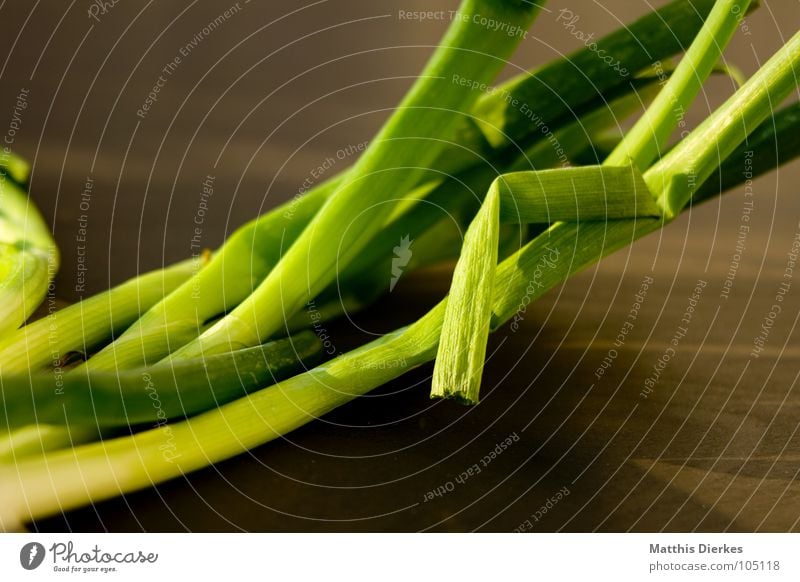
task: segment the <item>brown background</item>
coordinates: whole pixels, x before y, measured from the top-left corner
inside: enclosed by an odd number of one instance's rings
[[[501,330],[493,339],[481,406],[471,409],[428,400],[428,366],[274,443],[217,466],[148,490],[33,525],[43,530],[513,530],[563,487],[571,492],[534,525],[534,530],[800,530],[800,458],[797,324],[800,288],[792,288],[760,359],[749,358],[752,342],[774,297],[800,217],[796,190],[800,169],[797,162],[756,182],[753,226],[729,300],[719,294],[734,251],[743,198],[741,189],[684,216],[676,223],[566,283],[530,308],[521,331]],[[135,115],[162,69],[207,23],[233,4],[228,2],[120,2],[95,22],[87,17],[88,3],[13,2],[2,6],[0,111],[9,119],[20,88],[31,90],[15,150],[36,162],[31,194],[53,225],[64,259],[57,287],[64,300],[76,300],[76,248],[80,195],[88,175],[95,181],[89,214],[88,291],[98,291],[135,274],[187,256],[202,180],[216,175],[215,192],[202,243],[213,248],[246,219],[291,197],[313,169],[341,148],[368,140],[418,72],[447,23],[401,21],[397,10],[454,9],[457,2],[394,1],[240,2],[241,10],[197,46],[170,77],[145,120]],[[527,69],[580,45],[554,18],[562,6],[581,16],[578,29],[600,35],[647,11],[647,1],[552,1],[513,60]],[[746,20],[750,35],[738,34],[727,56],[749,74],[800,27],[800,4],[795,0],[770,1]],[[413,318],[447,290],[447,276],[409,276],[394,295],[357,318],[367,330],[383,330]],[[649,400],[638,397],[644,382],[672,336],[698,278],[708,282],[689,332]],[[606,377],[594,384],[594,371],[607,353],[645,275],[655,279],[633,333]],[[514,432],[521,439],[477,475],[441,498],[423,504],[425,493],[451,481]],[[688,117],[694,123],[732,90],[728,79],[713,79]],[[357,337],[347,325],[331,327],[336,341],[345,347]]]

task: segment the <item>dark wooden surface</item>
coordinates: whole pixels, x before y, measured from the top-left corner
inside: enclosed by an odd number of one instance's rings
[[[759,358],[751,357],[753,342],[774,301],[800,217],[796,188],[800,167],[794,164],[756,181],[750,230],[729,298],[720,295],[735,252],[744,199],[743,188],[685,215],[676,223],[569,281],[530,308],[519,332],[503,329],[493,337],[481,405],[473,409],[428,399],[430,367],[423,368],[277,441],[234,459],[155,488],[33,524],[40,530],[279,530],[350,531],[375,530],[512,530],[529,519],[534,531],[800,530],[800,457],[797,325],[800,303],[800,281],[794,280]],[[88,177],[94,182],[88,214],[87,293],[188,255],[203,179],[215,175],[215,189],[201,244],[212,247],[246,219],[291,197],[315,167],[339,150],[368,140],[417,73],[447,23],[403,21],[397,11],[430,7],[418,1],[378,3],[355,1],[248,3],[197,44],[170,75],[144,119],[136,115],[164,67],[209,23],[233,4],[222,2],[121,2],[93,21],[87,14],[88,2],[57,4],[15,1],[2,4],[1,131],[22,88],[30,91],[14,148],[36,162],[31,193],[53,225],[65,261],[57,285],[64,300],[77,300],[77,233],[81,194]],[[555,18],[563,6],[581,17],[577,29],[599,35],[644,12],[646,1],[551,3],[513,61],[527,68],[580,45]],[[749,73],[800,26],[800,4],[788,0],[764,3],[734,42],[728,56]],[[415,317],[447,290],[446,271],[406,277],[395,294],[356,318],[367,330],[382,331]],[[697,280],[707,282],[688,330],[648,398],[640,394],[677,330]],[[598,381],[595,372],[609,352],[645,277],[654,278],[635,325],[607,373]],[[731,91],[727,79],[714,79],[687,118],[693,123]],[[349,325],[330,326],[334,340],[345,347],[357,338]],[[519,439],[484,467],[480,460],[511,434]],[[483,470],[461,484],[454,479],[477,463]],[[424,502],[427,491],[452,487],[446,495]],[[544,512],[539,509],[560,491],[570,492]],[[439,2],[436,7],[452,10],[456,2]]]

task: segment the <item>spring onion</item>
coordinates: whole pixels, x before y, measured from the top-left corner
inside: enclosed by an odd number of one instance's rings
[[[435,361],[431,394],[476,404],[489,333],[516,317],[520,310],[575,273],[669,223],[692,203],[707,200],[742,181],[731,165],[748,148],[756,175],[800,155],[798,104],[773,111],[798,85],[800,34],[794,36],[718,109],[668,150],[668,141],[679,122],[674,111],[688,108],[714,70],[738,74],[719,59],[751,2],[747,0],[678,0],[596,43],[616,56],[630,74],[620,75],[587,49],[517,77],[485,95],[474,87],[488,87],[519,39],[478,26],[477,14],[526,29],[539,6],[515,0],[465,0],[455,21],[420,78],[356,165],[305,195],[246,224],[200,266],[191,260],[141,277],[14,331],[28,313],[29,303],[14,307],[15,321],[0,338],[0,390],[8,436],[0,445],[0,528],[12,529],[29,520],[152,485],[236,455],[276,438],[426,362]],[[391,288],[392,247],[411,235],[419,246],[409,269],[456,260],[449,294],[415,322],[308,369],[322,347],[303,308],[313,301],[317,322],[369,304]],[[11,233],[18,251],[53,249],[40,220]],[[10,267],[0,274],[10,296],[26,294],[35,305],[49,278],[31,279],[36,290],[19,292],[20,279]],[[688,47],[661,88],[647,67]],[[624,135],[611,133],[653,96],[652,103]],[[532,105],[552,132],[545,135],[519,104]],[[78,351],[86,362],[63,370],[60,355]],[[28,199],[17,196],[17,215],[32,214]],[[84,325],[80,335],[60,331]]]

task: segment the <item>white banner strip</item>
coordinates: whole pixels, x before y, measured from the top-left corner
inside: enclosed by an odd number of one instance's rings
[[[707,580],[732,579],[756,581],[800,580],[798,552],[800,537],[792,534],[332,534],[5,534],[0,535],[0,580],[47,580],[51,579],[135,581],[148,580],[239,580],[262,579],[360,582],[446,579],[459,581],[576,579],[628,581]]]

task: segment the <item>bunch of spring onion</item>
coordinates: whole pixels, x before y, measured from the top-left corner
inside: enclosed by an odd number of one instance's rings
[[[758,175],[800,153],[800,106],[778,106],[797,89],[800,58],[800,35],[796,35],[701,124],[675,144],[667,145],[679,121],[676,112],[688,109],[710,74],[732,72],[722,61],[722,52],[751,6],[751,0],[677,0],[570,55],[493,87],[492,83],[523,36],[506,34],[510,27],[528,28],[542,6],[522,0],[464,0],[446,35],[413,86],[354,165],[303,195],[242,226],[215,252],[144,275],[19,328],[46,296],[58,263],[58,253],[45,225],[24,194],[26,166],[14,157],[1,164],[0,363],[0,528],[15,529],[26,521],[152,485],[230,457],[282,435],[424,363],[435,360],[430,395],[477,403],[488,334],[566,278],[667,224],[688,207],[738,185],[743,151],[753,152],[752,169]],[[327,361],[304,307],[313,301],[317,323],[368,306],[389,289],[394,245],[404,236],[416,241],[408,270],[445,262],[456,263],[449,294],[418,321]],[[624,136],[615,131],[623,120],[641,111],[647,107]],[[620,66],[610,67],[602,54],[613,55]],[[506,27],[485,27],[487,20],[505,23]]]

